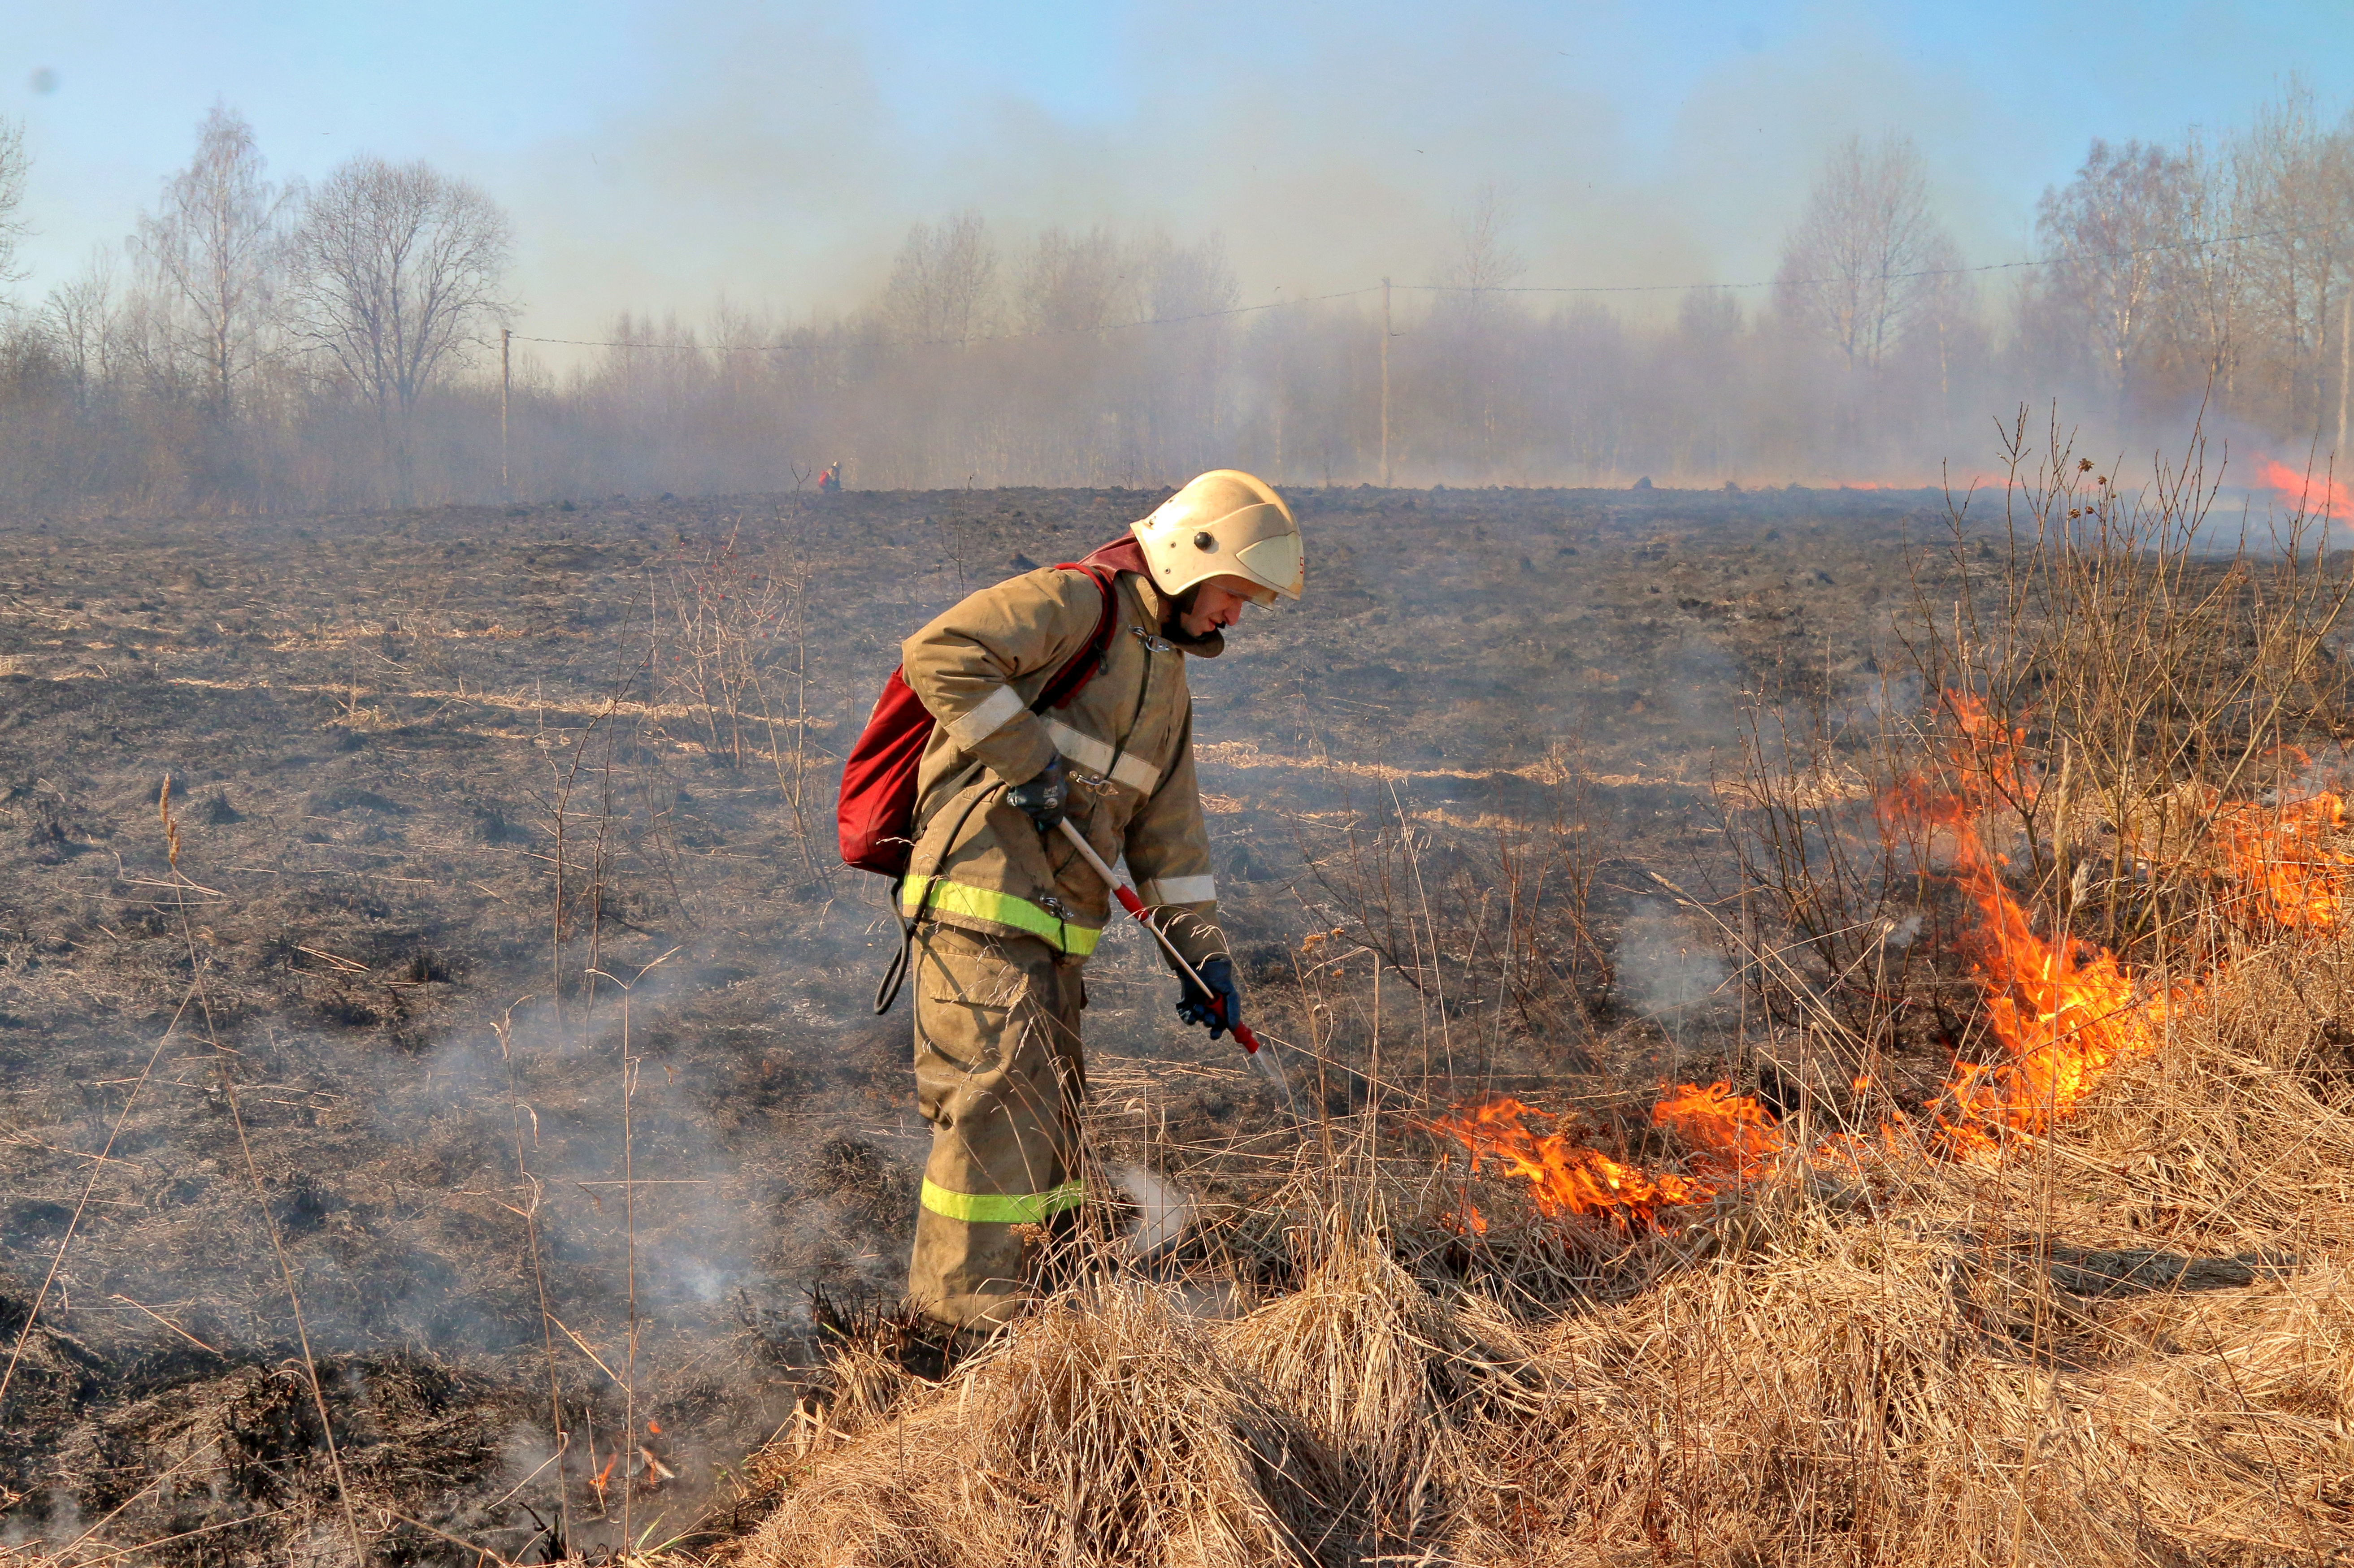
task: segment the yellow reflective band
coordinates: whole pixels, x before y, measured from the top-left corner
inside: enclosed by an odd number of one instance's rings
[[[927,1178],[921,1184],[921,1206],[947,1218],[967,1223],[1037,1224],[1053,1215],[1078,1206],[1084,1201],[1084,1182],[1074,1179],[1044,1192],[1025,1194],[967,1194],[940,1188]]]
[[[903,896],[903,912],[909,919],[921,916],[927,908],[989,920],[1041,937],[1067,954],[1083,958],[1090,954],[1101,937],[1099,928],[1065,922],[1033,902],[1004,893],[973,887],[938,878],[910,878]]]

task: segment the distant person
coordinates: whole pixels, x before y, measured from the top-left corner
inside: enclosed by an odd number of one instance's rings
[[[839,493],[842,489],[842,483],[840,465],[836,463],[826,466],[818,476],[818,488],[821,493]]]
[[[928,1354],[937,1358],[1007,1321],[1031,1295],[1041,1256],[1087,1199],[1080,1162],[1082,968],[1108,921],[1108,890],[1057,828],[1066,817],[1107,862],[1125,856],[1145,905],[1210,990],[1181,980],[1180,1016],[1219,1035],[1241,1016],[1241,999],[1221,928],[1193,756],[1186,657],[1215,657],[1246,607],[1301,596],[1302,542],[1289,509],[1266,482],[1236,471],[1202,474],[1076,568],[1043,567],[969,596],[902,644],[904,682],[937,722],[920,761],[909,863],[898,886],[914,995],[917,1105],[933,1129],[909,1270],[909,1297],[934,1326]],[[1099,644],[1101,657],[1060,706],[1041,700],[1076,658]]]

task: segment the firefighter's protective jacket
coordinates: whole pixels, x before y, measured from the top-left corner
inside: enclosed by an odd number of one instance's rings
[[[1218,634],[1176,645],[1161,632],[1168,602],[1145,577],[1123,570],[1116,577],[1115,628],[1100,670],[1065,707],[1034,715],[1029,706],[1065,662],[1084,649],[1098,624],[1103,596],[1087,573],[1045,567],[973,594],[909,638],[902,646],[904,678],[938,723],[919,767],[914,853],[900,890],[903,914],[924,915],[971,930],[1037,937],[1062,954],[1082,959],[1095,948],[1111,908],[1108,889],[1059,833],[1042,836],[1026,815],[1002,800],[1004,787],[1032,779],[1058,751],[1071,782],[1066,814],[1107,863],[1124,854],[1142,900],[1191,962],[1224,950],[1193,758],[1185,655],[1214,656],[1224,646]]]

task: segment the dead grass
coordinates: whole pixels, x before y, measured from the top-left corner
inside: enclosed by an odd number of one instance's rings
[[[784,1500],[741,1553],[747,1563],[921,1565],[981,1563],[1250,1564],[1299,1558],[1333,1484],[1322,1452],[1295,1414],[1220,1350],[1210,1325],[1185,1314],[1168,1289],[1130,1281],[1073,1292],[1044,1308],[1002,1346],[970,1364],[945,1387],[899,1383],[896,1374],[854,1360],[843,1370],[865,1408],[850,1411],[843,1436],[824,1451],[776,1470]],[[877,1386],[905,1395],[874,1409]]]
[[[1436,890],[1409,830],[1367,842],[1347,866],[1348,952],[1313,957],[1405,980],[1423,1021],[1406,1040],[1383,1043],[1374,993],[1366,1110],[1337,1122],[1198,1253],[1200,1272],[1246,1308],[1226,1319],[1188,1315],[1187,1297],[1108,1255],[1094,1285],[1054,1298],[984,1359],[934,1386],[846,1354],[838,1420],[766,1457],[777,1511],[731,1557],[746,1566],[1268,1563],[1851,1565],[1855,1568],[2143,1568],[2342,1563],[2354,1552],[2354,945],[2326,925],[2264,947],[2129,854],[2124,802],[2215,767],[2229,785],[2340,707],[2320,649],[2346,603],[2347,579],[2300,564],[2310,540],[2212,572],[2194,556],[2195,469],[2141,513],[2104,493],[2070,510],[2078,465],[2056,441],[2030,531],[1988,581],[2000,636],[1962,616],[1909,650],[1923,694],[1984,693],[2001,722],[1982,790],[2018,819],[2010,877],[2045,930],[2097,930],[2129,951],[2158,1048],[2120,1059],[2066,1115],[2018,1123],[1973,1164],[1933,1139],[1877,1136],[1882,1118],[1920,1114],[1880,1082],[1911,959],[1885,960],[1886,932],[1945,873],[1858,829],[1846,859],[1819,815],[1882,797],[1921,763],[1920,713],[1895,712],[1867,742],[1750,748],[1759,815],[1738,910],[1716,921],[1767,1007],[1747,1046],[1840,1069],[1788,1124],[1788,1149],[1751,1180],[1651,1222],[1538,1216],[1511,1177],[1469,1171],[1410,1129],[1450,1083],[1447,991],[1507,997],[1533,972],[1574,998],[1587,844],[1570,811],[1553,838]],[[2070,867],[2071,803],[2108,794],[2108,893]],[[1823,1000],[1861,973],[1872,996],[1853,1019]],[[1526,1024],[1532,1039],[1572,1035],[1566,1003]],[[1383,1081],[1383,1063],[1419,1054],[1420,1088]],[[1924,948],[1950,958],[1967,949],[1936,930]],[[2072,661],[2075,685],[2029,674]]]
[[[1466,1248],[1422,1198],[1429,1165],[1410,1154],[1371,1165],[1351,1203],[1310,1202],[1331,1180],[1295,1188],[1287,1219],[1303,1266],[1286,1289],[1230,1321],[1191,1317],[1172,1289],[1129,1276],[1057,1298],[992,1352],[937,1387],[848,1358],[839,1422],[767,1456],[779,1509],[735,1556],[744,1565],[1306,1563],[2043,1565],[2333,1563],[2354,1540],[2354,1097],[2329,1023],[2354,972],[2354,951],[2338,944],[2264,954],[2179,1022],[2164,1055],[2121,1070],[2094,1107],[1996,1170],[1914,1158],[1843,1171],[1787,1166],[1624,1261],[1593,1289],[1549,1306],[1503,1292],[1486,1261],[1510,1256],[1511,1227],[1558,1228],[1512,1213],[1501,1185],[1479,1193],[1497,1220],[1499,1248]]]

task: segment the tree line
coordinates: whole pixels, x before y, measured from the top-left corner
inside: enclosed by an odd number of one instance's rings
[[[1792,217],[1771,283],[1625,294],[1531,289],[1511,201],[1492,186],[1472,193],[1438,260],[1419,278],[1321,300],[1248,309],[1220,238],[1056,226],[1011,242],[970,210],[913,227],[863,304],[845,312],[774,320],[720,306],[701,321],[618,314],[586,359],[550,369],[506,291],[513,225],[487,193],[424,164],[355,157],[313,187],[272,184],[249,125],[217,107],[128,242],[37,301],[0,295],[0,499],[6,512],[287,510],[663,491],[705,493],[796,488],[833,462],[859,487],[907,488],[1020,483],[1152,486],[1219,463],[1247,466],[1288,483],[1628,483],[1933,477],[1946,458],[1967,466],[1990,444],[1988,417],[2025,400],[2062,399],[2105,442],[2174,441],[2189,418],[2302,453],[2343,446],[2354,335],[2354,113],[2327,123],[2306,88],[2292,84],[2244,127],[2160,143],[2100,142],[2038,205],[2035,265],[1967,270],[1910,141],[1853,136],[1830,153]],[[29,168],[20,131],[0,121],[0,291],[12,283]],[[511,389],[502,399],[499,337],[517,333]]]

